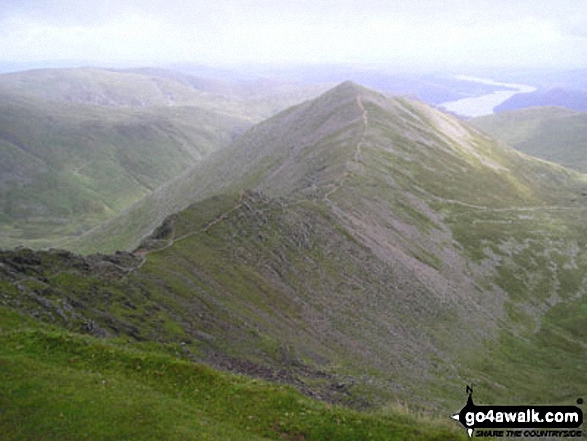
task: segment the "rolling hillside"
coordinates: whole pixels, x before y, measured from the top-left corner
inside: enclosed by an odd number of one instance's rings
[[[180,104],[195,104],[200,97],[198,93],[190,87],[168,80],[161,79],[157,80],[150,76],[131,73],[122,73],[105,69],[91,68],[80,68],[78,69],[44,69],[4,74],[0,78],[0,86],[4,89],[18,94],[34,96],[53,101],[87,104],[110,107],[143,107],[166,106],[173,103]]]
[[[63,252],[35,253],[24,250],[4,254],[5,305],[74,330],[102,336],[125,336],[138,341],[182,342],[192,358],[225,369],[290,383],[309,395],[358,407],[378,407],[398,399],[434,412],[448,412],[461,404],[464,384],[474,384],[480,401],[567,403],[585,388],[584,371],[587,355],[582,341],[585,327],[585,226],[587,179],[584,175],[522,154],[498,144],[469,125],[416,101],[388,97],[346,82],[318,98],[289,109],[253,127],[229,147],[213,154],[115,219],[83,236],[83,242],[69,244],[83,250],[135,249],[133,254],[78,256]]]
[[[584,173],[587,172],[587,113],[554,107],[538,107],[527,109],[511,111],[473,119],[471,123],[480,129],[520,151],[536,157],[557,163]]]

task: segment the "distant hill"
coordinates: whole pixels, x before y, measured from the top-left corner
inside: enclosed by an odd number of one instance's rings
[[[240,118],[246,118],[253,122],[258,122],[290,106],[315,96],[326,90],[327,86],[315,85],[303,85],[292,82],[278,82],[274,80],[258,80],[247,82],[236,82],[216,80],[159,68],[140,68],[120,70],[93,68],[88,67],[75,69],[42,69],[0,75],[0,89],[18,94],[31,95],[42,99],[107,107],[128,107],[135,108],[181,106],[193,106]]]
[[[113,107],[141,107],[164,106],[175,103],[182,104],[197,102],[199,95],[193,90],[180,84],[162,79],[156,80],[144,75],[129,73],[122,74],[111,70],[92,68],[82,68],[78,69],[52,69],[34,70],[0,75],[0,88],[19,94],[31,95],[45,99],[62,101],[70,103],[79,103]]]
[[[587,111],[587,91],[579,90],[574,90],[559,88],[543,90],[530,93],[518,94],[513,96],[499,105],[493,110],[497,113],[512,110],[541,106],[556,106],[581,111]]]
[[[543,159],[555,162],[570,168],[587,173],[587,112],[578,112],[562,108],[550,107],[537,107],[506,112],[472,119],[472,124],[496,138],[527,154]]]
[[[484,68],[476,72],[471,72],[471,74],[479,76],[485,76],[491,78],[498,78],[502,81],[515,83],[532,85],[543,91],[554,89],[579,90],[587,91],[587,69],[568,69],[551,67],[551,68],[514,69],[508,67],[506,68]]]
[[[40,244],[90,228],[116,214],[129,205],[174,177],[212,151],[229,144],[234,137],[250,125],[246,120],[219,114],[195,107],[157,108],[146,109],[106,108],[50,102],[4,94],[0,100],[0,184],[0,228],[3,232],[0,247],[21,244],[38,239]]]

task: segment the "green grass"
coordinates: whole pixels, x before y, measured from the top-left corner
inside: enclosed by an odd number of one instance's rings
[[[0,429],[5,440],[35,439],[52,440],[135,439],[192,439],[196,440],[259,439],[321,440],[325,439],[358,440],[449,440],[466,439],[457,426],[426,417],[389,411],[369,415],[308,399],[291,388],[218,372],[207,367],[165,355],[163,351],[145,351],[120,341],[102,341],[41,326],[1,307],[2,329],[0,336]]]

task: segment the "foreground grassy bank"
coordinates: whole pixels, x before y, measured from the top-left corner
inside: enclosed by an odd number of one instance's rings
[[[388,412],[376,414],[361,413],[309,399],[291,388],[223,373],[180,359],[172,354],[180,348],[130,345],[122,340],[101,340],[40,325],[5,308],[0,308],[0,430],[5,440],[37,439],[49,440],[134,439],[195,439],[199,440],[256,439],[320,440],[324,439],[447,440],[465,439],[458,427],[453,427],[450,421],[445,422],[401,412]]]

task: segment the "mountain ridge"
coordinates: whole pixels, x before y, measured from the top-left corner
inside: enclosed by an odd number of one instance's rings
[[[2,234],[1,247],[21,245],[36,247],[58,246],[106,221],[187,169],[209,153],[225,146],[256,121],[319,91],[321,86],[307,86],[258,83],[249,93],[247,86],[224,84],[170,71],[152,69],[124,71],[93,68],[45,69],[0,75],[0,95],[2,99],[2,116],[0,120],[0,148],[4,160],[0,168],[3,187],[0,192],[0,224]]]
[[[375,425],[384,432],[390,420],[368,419],[321,404],[313,404],[291,391],[217,373],[224,370],[292,386],[311,398],[384,414],[394,403],[405,402],[413,409],[446,416],[463,406],[466,386],[473,386],[479,403],[572,404],[585,386],[587,302],[587,175],[524,154],[494,140],[475,127],[410,98],[386,96],[348,81],[314,98],[288,108],[255,125],[228,144],[190,166],[105,223],[62,245],[70,249],[37,251],[20,247],[0,254],[0,338],[7,343],[0,352],[0,401],[8,402],[9,415],[21,416],[31,401],[38,404],[29,414],[67,434],[71,414],[90,415],[99,405],[117,410],[130,401],[128,413],[139,420],[171,421],[175,431],[195,427],[193,419],[180,418],[185,427],[174,427],[173,408],[205,416],[211,439],[229,433],[235,437],[323,438],[342,433],[364,439]],[[422,438],[430,433],[396,428],[392,436]],[[146,416],[137,410],[140,394],[155,404]],[[63,411],[72,396],[81,401],[76,412]],[[459,437],[437,427],[433,431],[438,439]],[[107,110],[116,122],[127,110],[114,108]],[[51,387],[53,401],[45,394],[46,385],[57,377],[60,383]],[[54,400],[68,419],[47,410]],[[20,429],[0,420],[16,438]],[[101,106],[79,106],[98,113],[105,110]],[[64,391],[59,388],[69,375],[73,380]],[[107,429],[127,426],[101,421]],[[0,111],[0,119],[19,115]],[[98,403],[85,398],[100,393]],[[147,110],[160,118],[159,107]],[[16,95],[24,102],[33,98]]]
[[[259,80],[255,83],[247,82],[243,83],[214,80],[170,70],[153,68],[119,69],[110,69],[91,67],[84,68],[42,69],[0,74],[0,89],[15,94],[38,98],[54,102],[62,102],[112,108],[120,107],[133,108],[148,108],[182,106],[195,106],[232,117],[246,118],[252,123],[260,121],[290,106],[323,92],[327,86],[317,85],[304,85],[292,82],[280,84],[270,80]]]
[[[419,402],[444,407],[458,394],[458,384],[476,378],[486,391],[485,397],[511,399],[509,388],[534,398],[532,389],[516,386],[510,350],[539,353],[524,365],[530,377],[541,380],[553,361],[552,356],[570,356],[564,346],[575,347],[573,333],[564,330],[564,344],[553,337],[555,330],[569,329],[553,311],[566,310],[584,298],[585,281],[582,275],[582,216],[586,209],[587,177],[557,165],[534,159],[496,142],[469,125],[411,99],[388,97],[346,82],[314,100],[297,105],[252,128],[233,143],[156,193],[93,238],[100,247],[110,238],[128,240],[126,248],[145,260],[139,271],[190,310],[190,301],[214,303],[213,323],[226,323],[223,314],[234,314],[229,322],[244,328],[214,339],[224,352],[240,360],[272,366],[292,351],[311,370],[325,366],[338,374],[350,375],[360,391],[378,401],[403,391]],[[541,390],[556,402],[565,398],[545,385]],[[504,369],[502,378],[489,368],[491,356]],[[567,381],[578,379],[575,369],[566,365]],[[549,353],[537,342],[537,335],[550,342]],[[437,391],[436,400],[426,400],[426,389]],[[147,222],[158,218],[160,227],[150,236],[153,227]],[[419,379],[418,385],[408,385],[408,372]],[[570,323],[581,322],[581,316],[573,315]],[[242,333],[251,326],[254,337]],[[365,374],[365,360],[369,360],[369,375]],[[300,328],[311,334],[300,338]],[[211,213],[205,222],[200,212]]]
[[[313,123],[316,119],[311,117],[305,118],[304,127],[287,132],[271,134],[271,138],[260,144],[250,139],[264,134],[267,127],[272,127],[276,119],[280,120],[279,127],[287,127],[299,119],[307,111],[312,112],[320,109],[312,109],[312,100],[288,109],[269,119],[253,127],[228,148],[224,149],[200,167],[188,170],[176,179],[156,190],[145,200],[136,204],[127,211],[149,209],[149,206],[168,207],[162,213],[136,216],[150,221],[141,228],[141,236],[145,237],[170,213],[188,205],[190,201],[196,201],[198,194],[211,195],[224,188],[232,192],[237,192],[248,185],[248,181],[256,182],[259,178],[255,176],[259,168],[268,169],[273,167],[272,179],[263,188],[271,187],[274,194],[286,194],[290,189],[280,190],[276,181],[287,183],[286,187],[291,187],[293,181],[298,182],[298,186],[305,187],[304,177],[299,175],[285,178],[280,175],[279,168],[288,157],[290,165],[303,146],[311,143],[321,135],[327,128]],[[325,163],[332,157],[322,158],[311,157],[304,160],[313,162],[311,169],[316,170],[322,167],[321,174],[326,182],[333,180],[327,173],[333,173],[338,177],[346,163]],[[325,94],[327,105],[337,105],[337,97],[340,92],[353,93],[359,87],[348,81],[340,89],[335,88]],[[350,111],[350,123],[346,119],[333,121],[334,124],[352,125],[360,118],[355,109]],[[346,140],[342,147],[338,145],[333,146],[338,150],[348,149],[353,143]],[[279,156],[272,158],[271,153],[278,144],[281,152]],[[243,185],[229,185],[233,180],[241,180]],[[308,133],[300,139],[298,145],[298,133]],[[188,201],[184,201],[184,192],[189,192]],[[238,166],[253,161],[247,168]],[[345,103],[355,100],[354,96],[346,100]],[[112,222],[118,222],[114,220],[104,225],[107,229]],[[136,238],[132,246],[139,245]],[[213,174],[206,173],[211,169],[215,170]],[[128,222],[120,218],[123,225]],[[195,189],[197,193],[192,193],[191,187]],[[87,235],[80,240],[87,241]],[[105,228],[99,226],[96,231]],[[196,176],[201,173],[205,176]]]
[[[367,94],[361,99],[367,103],[372,100],[374,113],[384,111],[384,119],[379,118],[370,128],[375,137],[392,133],[386,128],[380,133],[378,126],[391,125],[396,140],[405,145],[420,144],[427,147],[422,150],[430,159],[442,150],[442,163],[459,175],[458,169],[447,158],[446,154],[474,168],[489,166],[492,172],[491,184],[502,189],[491,194],[476,192],[475,195],[491,195],[491,203],[506,205],[514,201],[502,199],[504,195],[513,194],[511,188],[526,186],[510,173],[505,181],[499,178],[499,170],[510,168],[521,161],[529,161],[542,168],[536,160],[504,146],[498,146],[485,137],[471,149],[470,140],[484,136],[469,126],[463,130],[463,123],[417,102],[403,98],[390,98],[347,81],[318,98],[293,107],[251,128],[230,146],[161,188],[129,209],[125,213],[142,212],[138,217],[154,220],[141,227],[140,237],[145,237],[172,212],[184,208],[191,202],[224,191],[236,192],[244,188],[256,188],[271,195],[284,196],[300,191],[303,197],[322,198],[327,186],[340,178],[352,164],[364,127],[363,113],[357,103],[357,93]],[[132,223],[124,219],[125,214],[119,221],[115,218],[82,238],[95,243],[101,241],[99,231],[114,228],[103,236],[109,236]],[[462,203],[481,205],[463,187],[457,193]],[[410,164],[416,151],[406,151],[398,155],[406,164]],[[531,199],[538,201],[531,190],[526,189],[527,201],[518,198],[517,204],[525,204]],[[495,150],[507,156],[499,165],[491,157]],[[138,237],[132,241],[130,248],[138,246]],[[150,207],[167,207],[157,213]],[[431,163],[428,169],[432,170],[439,165]],[[450,180],[450,176],[443,170],[442,176]],[[544,194],[550,194],[553,190],[552,185]],[[320,147],[315,147],[314,142],[321,142]],[[404,178],[405,173],[400,171],[399,176]],[[572,172],[562,172],[561,177]],[[432,134],[434,141],[427,139]],[[331,137],[320,139],[324,135]]]

